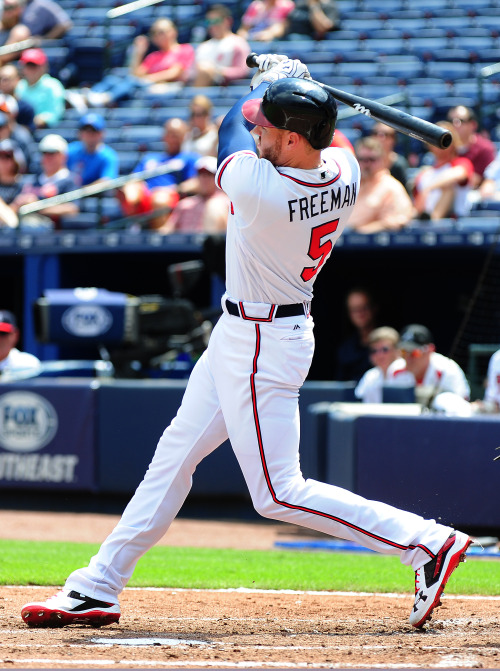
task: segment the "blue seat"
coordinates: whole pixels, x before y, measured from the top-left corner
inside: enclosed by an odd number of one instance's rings
[[[94,229],[98,227],[98,218],[95,213],[87,212],[82,212],[71,215],[67,215],[60,217],[60,223],[61,229],[66,231],[73,230],[75,231],[82,230]]]
[[[139,145],[149,146],[153,142],[159,142],[163,140],[164,131],[162,125],[133,125],[131,126],[127,126],[122,128],[120,136],[121,141],[135,142]]]
[[[380,36],[380,34],[386,31],[377,31],[377,34],[363,41],[363,47],[368,51],[376,52],[379,55],[389,55],[402,54],[408,51],[407,41],[400,36],[392,37],[393,31],[388,31],[387,36]]]
[[[408,79],[422,76],[424,72],[424,67],[422,62],[417,59],[405,60],[402,56],[400,60],[396,60],[384,62],[383,65],[382,72],[386,75],[396,77],[402,80],[408,80]]]
[[[110,122],[119,122],[119,126],[126,125],[148,125],[151,118],[151,110],[143,107],[119,107],[109,110],[106,116]]]
[[[381,74],[379,62],[340,62],[335,67],[335,74],[342,76],[349,76],[355,79],[364,80],[368,80],[372,77]]]
[[[442,79],[445,81],[453,81],[466,78],[473,72],[471,64],[466,62],[442,61],[432,61],[426,64],[426,72],[429,77],[437,77]]]

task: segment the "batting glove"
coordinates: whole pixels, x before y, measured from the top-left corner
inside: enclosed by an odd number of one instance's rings
[[[272,65],[268,70],[261,71],[259,65],[259,70],[254,76],[251,81],[250,88],[252,90],[262,82],[273,82],[279,79],[292,77],[299,78],[311,79],[311,76],[306,65],[299,60],[286,58]],[[268,58],[282,58],[272,55],[264,55]],[[267,63],[264,59],[263,64]]]

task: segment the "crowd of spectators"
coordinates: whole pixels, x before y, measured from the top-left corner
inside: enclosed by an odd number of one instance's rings
[[[145,215],[159,208],[160,212],[141,225],[167,234],[176,230],[176,218],[170,216],[184,198],[199,195],[201,182],[195,168],[196,158],[216,155],[219,118],[214,118],[212,95],[205,95],[209,87],[222,88],[247,81],[251,73],[245,61],[253,43],[262,42],[261,52],[270,40],[306,37],[320,40],[342,27],[336,0],[251,0],[238,17],[224,4],[210,5],[205,13],[204,38],[192,43],[179,40],[179,27],[172,18],[160,15],[133,39],[123,67],[110,67],[95,85],[66,87],[50,69],[49,57],[43,47],[43,40],[57,40],[72,30],[72,19],[55,0],[5,0],[0,35],[0,40],[5,46],[34,37],[43,38],[40,45],[0,55],[0,141],[9,139],[21,160],[12,161],[11,178],[26,191],[47,159],[40,151],[40,130],[63,136],[66,110],[76,106],[81,113],[77,140],[69,143],[64,166],[76,188],[121,174],[120,155],[106,139],[106,121],[111,110],[145,95],[163,97],[166,116],[170,102],[175,106],[176,95],[188,87],[193,93],[187,115],[166,120],[165,129],[177,126],[178,146],[170,149],[166,140],[166,153],[150,152],[143,146],[134,173],[160,165],[172,159],[192,155],[181,171],[126,185],[123,189],[106,194],[116,198],[123,216]],[[479,127],[474,110],[462,105],[454,105],[438,123],[450,132],[454,141],[447,149],[424,146],[418,164],[410,167],[399,132],[379,122],[365,128],[354,148],[339,126],[333,144],[355,152],[361,165],[362,180],[349,228],[361,233],[398,232],[417,222],[464,217],[480,203],[500,200],[500,172],[495,145]],[[0,226],[17,226],[16,202],[3,202],[11,208],[0,214]],[[62,220],[51,214],[53,227],[58,228]],[[74,201],[68,210],[78,213],[79,201]],[[2,182],[9,178],[1,167]],[[200,219],[198,231],[206,230]]]

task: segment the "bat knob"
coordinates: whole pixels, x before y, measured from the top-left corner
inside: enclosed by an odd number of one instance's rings
[[[258,55],[254,52],[251,52],[246,58],[246,65],[250,68],[254,68],[258,66],[257,59]]]

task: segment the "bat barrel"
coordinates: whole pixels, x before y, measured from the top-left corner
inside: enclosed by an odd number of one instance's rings
[[[361,113],[394,128],[398,131],[424,142],[444,149],[450,146],[452,142],[452,135],[446,129],[407,113],[372,100],[358,96],[324,84],[320,82],[315,82],[327,90],[337,100],[346,104]],[[256,53],[250,53],[246,59],[247,66],[253,68],[258,66]]]

